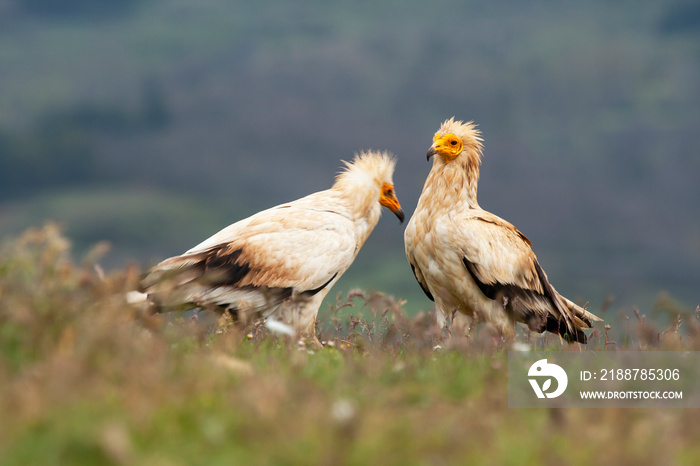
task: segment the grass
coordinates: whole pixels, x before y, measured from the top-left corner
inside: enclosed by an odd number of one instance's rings
[[[325,313],[317,334],[327,344],[321,349],[276,337],[261,322],[243,330],[225,325],[212,328],[205,314],[194,320],[189,314],[148,318],[123,303],[122,294],[136,283],[140,271],[133,267],[104,274],[98,265],[99,249],[77,264],[70,259],[70,242],[51,224],[3,245],[0,261],[0,463],[9,465],[54,464],[447,464],[696,464],[700,460],[698,410],[603,409],[509,409],[507,405],[507,356],[502,343],[481,330],[466,338],[449,335],[449,329],[438,329],[430,312],[407,317],[400,301],[380,293],[351,292]],[[700,349],[700,325],[695,315],[680,310],[683,319],[666,330],[654,328],[643,316],[633,317],[624,340],[611,329],[599,328],[591,338],[592,349]],[[518,339],[533,347],[565,351],[557,339],[522,333]]]

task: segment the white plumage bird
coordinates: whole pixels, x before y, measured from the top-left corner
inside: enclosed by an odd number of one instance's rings
[[[476,322],[489,322],[503,335],[513,335],[516,321],[523,322],[533,331],[557,333],[573,341],[585,343],[588,339],[582,329],[591,327],[592,321],[600,319],[559,294],[552,286],[532,250],[530,241],[510,223],[480,208],[476,198],[482,150],[480,133],[471,122],[467,123],[450,119],[442,124],[427,155],[434,160],[415,211],[406,228],[404,238],[407,258],[418,282],[428,297],[436,303],[439,320],[452,314],[466,316]]]
[[[403,223],[404,214],[395,195],[392,179],[396,161],[390,154],[370,151],[358,154],[338,176],[331,188],[260,212],[250,217],[232,224],[183,254],[165,260],[151,269],[141,283],[142,291],[157,308],[196,307],[228,311],[241,320],[259,316],[270,316],[293,327],[298,333],[313,335],[316,317],[322,300],[337,281],[350,266],[380,218],[382,206],[388,207]]]

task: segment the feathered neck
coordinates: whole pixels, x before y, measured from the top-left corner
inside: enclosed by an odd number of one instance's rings
[[[425,183],[419,203],[426,202],[428,208],[434,208],[439,205],[448,208],[452,206],[466,204],[467,208],[479,209],[477,196],[482,150],[481,134],[472,122],[457,121],[451,119],[443,122],[435,137],[447,134],[454,134],[462,140],[463,146],[462,152],[452,160],[448,161],[437,153],[433,158],[433,165]]]
[[[434,185],[438,190],[437,192],[444,193],[442,199],[433,199],[434,202],[439,202],[449,205],[453,205],[457,203],[467,203],[470,208],[479,208],[477,198],[479,174],[479,165],[477,156],[466,156],[465,158],[464,153],[452,161],[447,163],[440,157],[435,157],[431,171],[426,181],[426,185]]]

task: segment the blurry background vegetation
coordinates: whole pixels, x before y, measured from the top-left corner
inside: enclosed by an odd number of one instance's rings
[[[479,2],[453,0],[372,2],[181,0],[0,0],[0,240],[14,235],[49,218],[60,222],[79,254],[102,239],[113,245],[103,264],[109,268],[136,261],[144,267],[185,250],[229,224],[260,210],[330,186],[342,160],[365,148],[392,150],[400,158],[394,182],[407,215],[411,215],[430,167],[424,156],[436,128],[448,117],[477,121],[487,143],[480,187],[480,205],[514,223],[529,239],[555,286],[568,297],[590,304],[595,313],[612,294],[615,306],[650,310],[663,291],[693,309],[700,298],[700,3],[688,0]],[[432,307],[414,281],[403,253],[403,227],[387,214],[335,291],[357,287],[383,291],[408,300],[409,312]]]

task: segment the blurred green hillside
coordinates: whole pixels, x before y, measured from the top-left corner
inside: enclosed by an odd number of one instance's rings
[[[230,223],[265,208],[330,186],[342,160],[365,148],[389,149],[400,157],[394,182],[407,215],[413,211],[429,168],[424,154],[439,123],[450,116],[476,121],[484,134],[486,147],[480,187],[480,204],[515,224],[533,241],[535,251],[558,291],[580,302],[590,301],[593,312],[614,294],[614,306],[652,308],[659,293],[667,291],[693,310],[699,301],[700,255],[700,7],[696,1],[468,2],[454,0],[350,3],[261,1],[177,0],[84,1],[0,0],[0,238],[10,237],[49,218],[59,221],[79,252],[104,239],[113,245],[104,265],[109,268],[133,261],[145,266],[187,249]],[[386,215],[335,292],[356,287],[380,290],[408,300],[407,310],[431,308],[414,281],[403,254],[403,227]]]

